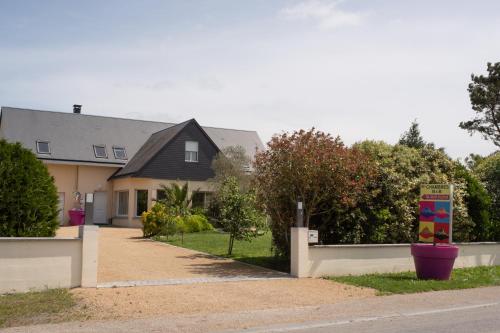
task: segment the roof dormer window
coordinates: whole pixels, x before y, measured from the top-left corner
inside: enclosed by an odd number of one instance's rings
[[[50,143],[47,141],[36,141],[36,146],[38,155],[39,154],[51,154],[50,147]]]
[[[93,145],[94,153],[96,158],[108,158],[106,150],[106,146],[104,145]]]
[[[124,147],[113,147],[113,149],[114,155],[116,159],[125,160],[127,160],[127,156],[126,151]]]
[[[198,142],[194,141],[186,141],[185,144],[185,161],[188,162],[198,162]]]

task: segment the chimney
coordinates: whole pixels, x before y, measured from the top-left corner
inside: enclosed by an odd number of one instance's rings
[[[74,105],[73,106],[73,113],[75,114],[79,114],[81,113],[81,109],[82,105],[78,105],[76,104]]]

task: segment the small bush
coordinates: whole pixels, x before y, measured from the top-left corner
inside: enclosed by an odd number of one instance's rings
[[[58,225],[58,201],[57,190],[46,166],[29,150],[22,147],[19,143],[12,144],[0,139],[0,237],[49,237],[54,236]]]
[[[156,203],[151,209],[141,215],[143,227],[143,237],[151,237],[165,232],[169,232],[171,228],[171,218],[167,212],[167,208],[164,204],[160,203]]]
[[[204,215],[191,215],[183,216],[176,214],[176,210],[161,203],[156,203],[150,210],[142,214],[143,233],[144,237],[150,237],[158,235],[169,236],[179,233],[189,233],[213,230],[213,226],[208,221]]]
[[[202,228],[201,226],[202,231],[210,231],[214,230],[214,228],[212,224],[208,221],[208,218],[203,215],[201,215],[200,218],[201,219],[200,221]]]
[[[203,215],[190,215],[185,218],[185,222],[187,231],[186,232],[190,233],[192,232],[209,231],[214,229],[212,225],[209,223],[207,218]]]
[[[200,222],[197,218],[194,217],[198,215],[194,215],[190,216],[187,216],[184,221],[184,222],[186,226],[186,232],[189,233],[197,232],[201,231],[201,227]]]

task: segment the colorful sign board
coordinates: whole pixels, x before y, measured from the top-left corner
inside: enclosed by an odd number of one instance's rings
[[[419,208],[419,241],[430,243],[451,243],[452,237],[453,196],[453,185],[449,184],[427,184],[421,186]]]

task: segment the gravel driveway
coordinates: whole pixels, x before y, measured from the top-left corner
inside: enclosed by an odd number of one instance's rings
[[[124,228],[100,227],[99,234],[98,283],[133,280],[197,279],[202,278],[224,278],[240,276],[251,278],[283,277],[282,273],[241,263],[230,259],[219,258],[195,251],[141,238],[143,233],[140,229]],[[58,230],[58,236],[77,236],[78,232],[77,227],[63,227]]]

